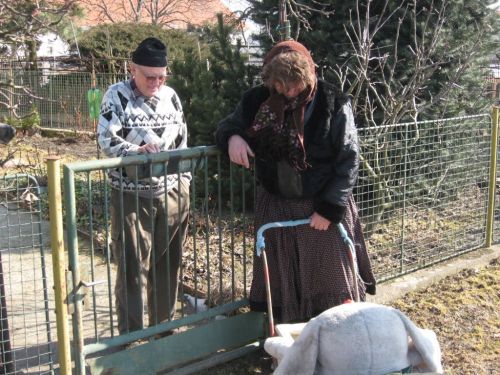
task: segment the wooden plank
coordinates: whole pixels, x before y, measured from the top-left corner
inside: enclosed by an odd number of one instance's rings
[[[155,374],[159,371],[180,366],[194,360],[200,359],[223,350],[227,351],[236,348],[265,337],[266,324],[264,313],[250,312],[221,320],[215,320],[204,325],[132,348],[97,358],[87,359],[92,374],[117,375]]]

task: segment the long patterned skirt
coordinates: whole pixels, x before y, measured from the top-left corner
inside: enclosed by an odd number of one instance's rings
[[[349,248],[344,242],[336,225],[331,225],[327,231],[315,230],[306,224],[294,227],[276,228],[269,229],[264,233],[265,247],[269,269],[273,310],[273,314],[277,322],[305,321],[332,307],[343,303],[348,299],[354,300],[354,285],[348,254]],[[262,188],[257,193],[255,219],[256,231],[263,225],[270,222],[303,219],[311,216],[313,212],[313,204],[311,199],[284,199],[268,193]],[[375,294],[375,281],[367,251],[356,205],[352,194],[349,199],[343,224],[355,246],[360,277],[365,282],[358,282],[360,300],[365,300],[365,293]],[[262,260],[259,256],[254,258],[253,277],[250,294],[250,306],[253,311],[267,311],[266,293]]]

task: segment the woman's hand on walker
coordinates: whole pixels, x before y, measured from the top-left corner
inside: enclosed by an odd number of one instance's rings
[[[310,226],[315,229],[320,230],[327,230],[332,222],[315,212],[311,215],[310,222]]]
[[[250,165],[249,160],[249,156],[254,157],[254,153],[247,143],[240,135],[234,135],[229,138],[228,143],[228,153],[231,161],[236,164],[241,165],[248,169]]]

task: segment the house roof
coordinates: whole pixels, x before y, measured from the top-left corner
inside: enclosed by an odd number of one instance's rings
[[[232,15],[232,11],[219,0],[159,0],[160,9],[156,13],[159,14],[157,23],[169,28],[185,28],[189,25],[201,26],[206,23],[216,23],[216,14],[221,13],[226,16]],[[152,23],[151,16],[144,6],[137,16],[131,5],[134,1],[130,2],[125,0],[76,0],[84,12],[84,17],[73,21],[80,27],[91,27],[100,24],[123,22],[139,22]]]

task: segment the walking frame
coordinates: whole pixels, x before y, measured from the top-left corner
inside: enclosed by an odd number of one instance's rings
[[[266,294],[268,313],[269,334],[271,337],[275,335],[274,321],[272,307],[272,300],[270,284],[269,270],[265,248],[264,231],[271,228],[291,227],[301,225],[310,224],[310,218],[304,219],[287,221],[273,222],[262,225],[257,231],[256,246],[256,255],[262,257],[263,265],[264,278],[266,289]],[[338,223],[337,227],[341,235],[344,242],[349,247],[348,256],[353,275],[354,295],[354,299],[357,303],[360,301],[358,285],[358,281],[359,273],[357,265],[357,261],[355,247],[346,230],[342,223]]]

